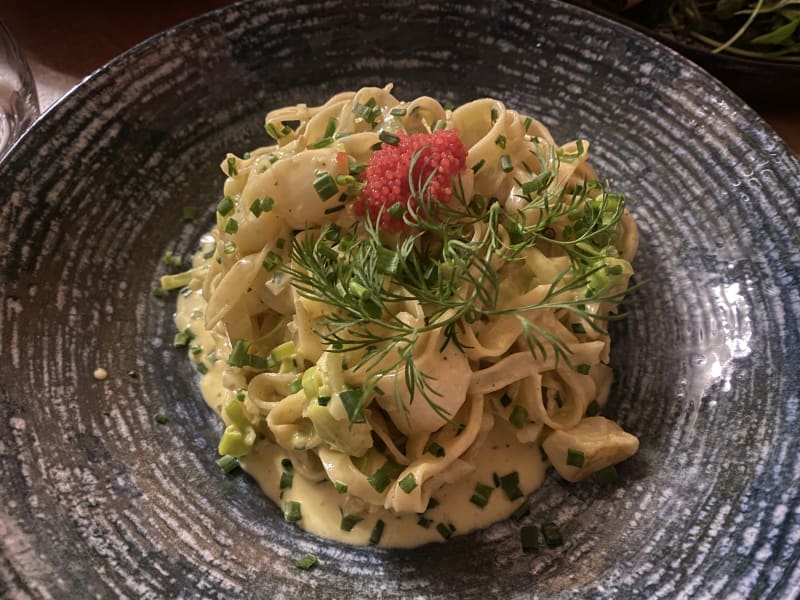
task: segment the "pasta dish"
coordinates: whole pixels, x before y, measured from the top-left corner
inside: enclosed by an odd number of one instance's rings
[[[526,497],[541,484],[548,465],[567,481],[615,479],[614,465],[638,451],[638,439],[601,415],[613,379],[607,326],[627,291],[639,234],[622,195],[610,191],[588,164],[588,140],[557,144],[543,124],[488,97],[450,108],[427,96],[399,102],[389,86],[336,94],[321,106],[296,105],[269,112],[264,126],[274,143],[223,161],[224,191],[216,210],[216,226],[204,239],[189,271],[163,278],[163,287],[182,287],[176,319],[182,341],[201,373],[203,395],[225,424],[218,448],[223,469],[241,464],[283,511],[286,520],[316,534],[348,543],[406,547],[444,539],[486,526],[526,509]]]

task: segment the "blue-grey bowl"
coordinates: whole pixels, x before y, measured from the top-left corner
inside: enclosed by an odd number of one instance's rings
[[[0,593],[11,597],[516,598],[790,597],[800,589],[800,439],[798,435],[800,272],[800,164],[753,110],[703,71],[645,36],[554,0],[473,2],[261,1],[238,4],[196,19],[143,43],[96,72],[45,114],[0,163]],[[546,122],[558,140],[588,137],[596,169],[627,195],[643,236],[635,270],[648,282],[631,306],[631,317],[615,326],[613,360],[620,374],[607,413],[641,438],[641,452],[622,466],[616,487],[564,483],[552,473],[530,500],[529,522],[557,521],[565,536],[564,546],[523,554],[516,521],[410,551],[357,548],[326,542],[288,525],[248,476],[225,477],[214,464],[219,424],[200,398],[193,369],[180,351],[171,349],[173,300],[152,297],[167,249],[187,257],[211,223],[223,178],[217,166],[227,150],[240,153],[265,142],[262,117],[269,109],[297,102],[318,103],[337,91],[391,82],[402,99],[424,94],[455,103],[491,95]],[[311,571],[298,570],[294,560],[309,552],[320,560]],[[183,206],[199,207],[198,219],[182,221]],[[110,373],[103,382],[91,376],[97,366]],[[158,411],[169,417],[163,426],[152,418]]]

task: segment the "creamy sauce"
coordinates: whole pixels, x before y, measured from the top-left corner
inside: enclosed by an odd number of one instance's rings
[[[313,481],[303,477],[295,470],[291,488],[280,491],[281,461],[289,456],[284,449],[269,440],[258,440],[249,454],[241,459],[242,466],[259,484],[266,495],[282,508],[287,500],[301,503],[302,519],[296,523],[302,528],[322,537],[353,545],[366,545],[377,521],[381,520],[386,524],[379,545],[385,547],[413,547],[446,539],[436,527],[441,523],[452,528],[455,536],[486,527],[507,517],[525,501],[525,497],[541,485],[547,464],[543,461],[538,447],[520,443],[508,423],[498,418],[472,462],[475,469],[456,482],[443,485],[432,495],[439,504],[422,514],[398,514],[383,508],[373,507],[349,532],[341,529],[342,508],[348,496],[337,492],[330,480]],[[223,384],[224,361],[210,361],[207,355],[215,349],[214,337],[205,329],[203,315],[205,302],[199,290],[179,297],[175,321],[180,331],[190,327],[194,336],[190,344],[189,357],[197,364],[203,363],[208,370],[202,377],[200,388],[207,404],[216,412],[220,412],[228,391]],[[503,476],[515,471],[519,474],[519,488],[524,496],[510,501],[503,488],[494,486],[494,475]],[[492,487],[487,505],[483,509],[470,501],[478,483]],[[421,516],[430,521],[427,528],[419,524]]]

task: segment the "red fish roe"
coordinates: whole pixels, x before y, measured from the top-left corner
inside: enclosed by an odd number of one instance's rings
[[[384,144],[380,150],[374,152],[361,176],[365,183],[365,188],[353,206],[356,215],[363,216],[368,213],[375,221],[383,208],[380,227],[390,232],[400,232],[408,229],[401,216],[410,205],[413,210],[418,208],[418,203],[412,196],[409,184],[409,171],[414,154],[421,151],[420,158],[415,162],[412,178],[416,188],[422,187],[432,173],[436,171],[423,196],[424,202],[434,199],[441,203],[449,202],[452,195],[452,180],[465,169],[467,150],[456,130],[439,130],[429,134],[418,134],[408,135],[402,132],[397,133],[399,140],[397,145]],[[399,203],[404,210],[400,213],[395,207],[390,215],[388,211]]]

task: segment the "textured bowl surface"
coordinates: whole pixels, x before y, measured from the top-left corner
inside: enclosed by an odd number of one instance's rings
[[[569,5],[553,2],[331,2],[251,2],[203,16],[141,45],[97,72],[46,114],[0,164],[0,594],[15,597],[515,598],[532,597],[789,597],[800,587],[800,422],[798,366],[800,295],[800,164],[751,109],[698,68],[653,41]],[[401,99],[423,94],[455,102],[492,95],[543,120],[559,140],[588,137],[597,170],[628,196],[643,236],[635,270],[648,281],[628,319],[615,326],[614,362],[621,372],[607,413],[641,438],[641,452],[621,467],[621,482],[613,488],[565,484],[553,474],[531,499],[531,521],[556,520],[565,534],[564,546],[522,554],[517,523],[503,522],[481,532],[408,552],[348,547],[320,540],[289,525],[248,476],[224,477],[213,463],[219,426],[196,390],[196,375],[182,352],[171,349],[173,300],[152,297],[165,250],[188,256],[211,223],[223,180],[217,164],[228,150],[240,153],[265,142],[262,117],[268,109],[296,102],[318,103],[337,91],[390,82]],[[315,553],[320,563],[308,573],[293,566],[299,555]],[[200,218],[184,223],[180,210],[189,205],[200,207]],[[97,366],[110,373],[103,382],[91,376]],[[159,410],[170,418],[163,426],[152,419]]]

